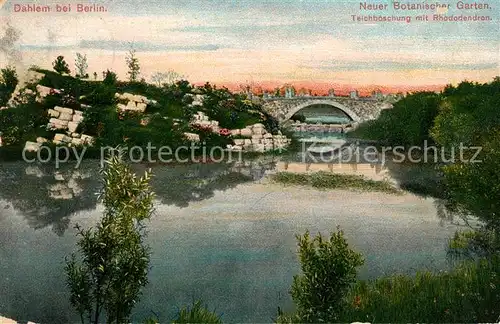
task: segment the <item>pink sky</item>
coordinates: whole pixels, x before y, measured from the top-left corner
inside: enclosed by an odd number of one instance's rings
[[[188,3],[154,2],[145,1],[142,6],[130,0],[115,2],[109,0],[99,3],[106,6],[108,12],[95,14],[17,13],[12,11],[14,2],[8,1],[0,11],[0,26],[10,24],[22,34],[14,46],[21,55],[24,66],[34,64],[49,68],[57,55],[64,55],[72,68],[77,51],[88,56],[90,73],[112,69],[122,78],[126,77],[125,53],[130,47],[136,48],[143,78],[149,79],[154,72],[174,70],[192,82],[209,82],[233,86],[244,83],[276,85],[290,83],[323,89],[327,86],[369,88],[373,86],[384,86],[388,89],[441,85],[459,82],[466,79],[485,83],[500,74],[498,63],[500,59],[499,35],[496,10],[481,12],[494,18],[494,22],[472,23],[422,23],[400,24],[393,23],[365,24],[352,22],[351,14],[360,14],[359,2],[347,1],[328,3],[318,0],[277,1],[273,0],[248,0],[237,3],[228,0],[212,1],[197,0]],[[0,65],[8,64],[11,58],[0,53]],[[51,0],[35,2],[52,6],[59,2]],[[23,4],[36,3],[24,0]]]

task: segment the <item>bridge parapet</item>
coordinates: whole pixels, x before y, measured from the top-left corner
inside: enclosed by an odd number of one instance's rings
[[[296,97],[294,98],[270,98],[264,100],[263,107],[267,112],[276,118],[281,122],[288,120],[299,111],[310,106],[321,104],[322,105],[328,105],[339,109],[343,111],[355,122],[362,122],[375,119],[377,118],[382,110],[392,108],[392,104],[374,99],[370,98],[365,98],[355,99],[344,97]]]

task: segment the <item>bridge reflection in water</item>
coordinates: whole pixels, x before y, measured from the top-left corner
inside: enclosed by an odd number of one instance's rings
[[[312,173],[321,171],[336,174],[355,175],[364,176],[365,178],[377,181],[393,181],[389,174],[389,170],[385,165],[378,163],[314,163],[292,162],[288,162],[277,162],[275,170],[277,172],[306,173]]]

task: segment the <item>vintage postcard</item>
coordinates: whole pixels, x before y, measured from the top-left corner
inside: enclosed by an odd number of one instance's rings
[[[0,0],[0,324],[13,323],[404,323],[494,323],[500,321],[500,0],[184,0]]]

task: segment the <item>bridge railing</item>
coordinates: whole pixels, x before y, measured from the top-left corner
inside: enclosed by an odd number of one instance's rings
[[[317,100],[334,99],[343,99],[361,101],[379,101],[379,99],[370,97],[366,97],[354,98],[339,96],[319,96],[303,97],[298,96],[290,98],[284,97],[275,97],[261,98],[262,100],[267,101],[277,101],[284,100],[282,101],[293,100],[298,100],[303,99],[308,100],[312,100],[319,99]]]

